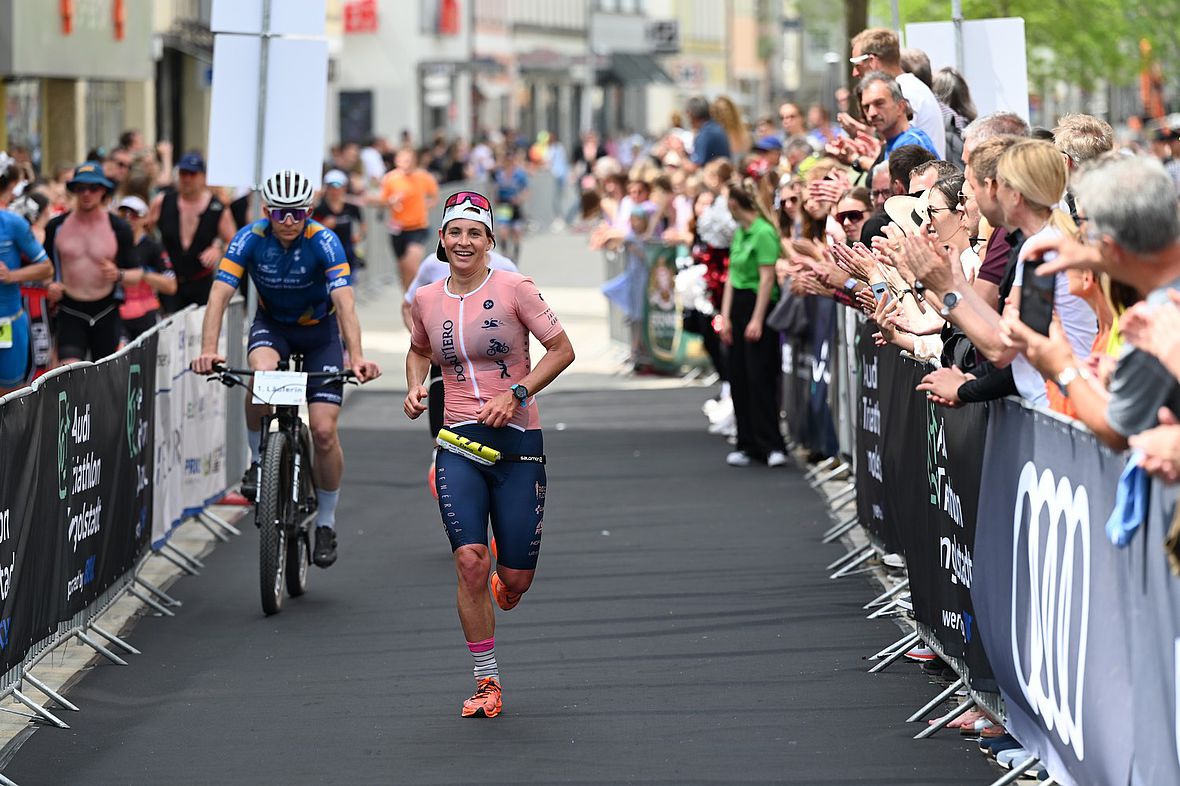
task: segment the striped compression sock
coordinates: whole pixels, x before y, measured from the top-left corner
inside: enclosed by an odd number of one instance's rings
[[[467,642],[467,646],[475,661],[473,672],[477,681],[488,677],[492,677],[499,681],[499,673],[494,648],[494,637],[478,642]]]

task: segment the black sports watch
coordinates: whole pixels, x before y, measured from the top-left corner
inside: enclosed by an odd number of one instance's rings
[[[526,387],[520,384],[514,384],[510,389],[514,397],[520,402],[521,406],[525,406],[527,398],[529,397],[529,393]]]

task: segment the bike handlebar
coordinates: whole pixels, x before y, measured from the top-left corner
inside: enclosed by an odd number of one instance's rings
[[[216,380],[229,387],[236,385],[244,387],[249,387],[240,377],[253,375],[257,372],[252,369],[233,369],[220,364],[214,364],[211,382]],[[309,381],[319,381],[340,382],[348,384],[358,384],[355,373],[350,369],[334,372],[300,372],[306,374]]]

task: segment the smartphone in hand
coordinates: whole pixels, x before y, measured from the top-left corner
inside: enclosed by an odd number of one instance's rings
[[[889,294],[889,285],[885,282],[877,282],[870,285],[875,299],[879,302]]]
[[[1029,259],[1024,262],[1019,311],[1021,321],[1030,328],[1043,335],[1048,336],[1053,314],[1055,294],[1055,275],[1039,275],[1037,271],[1042,262],[1051,261],[1057,254],[1049,253],[1040,259]]]

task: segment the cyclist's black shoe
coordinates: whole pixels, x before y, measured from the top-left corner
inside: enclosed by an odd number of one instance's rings
[[[324,526],[317,526],[315,532],[315,545],[313,553],[313,563],[322,568],[330,567],[337,560],[336,535],[332,528]]]
[[[259,471],[259,464],[256,462],[249,465],[242,477],[240,485],[240,491],[241,495],[252,502],[256,500],[257,494],[257,479]]]

